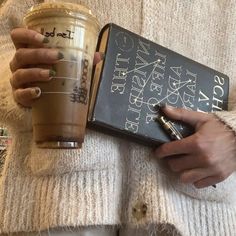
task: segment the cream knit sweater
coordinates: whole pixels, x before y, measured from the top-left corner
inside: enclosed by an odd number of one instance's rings
[[[8,64],[14,54],[14,48],[9,37],[9,33],[12,28],[21,25],[22,17],[27,8],[40,1],[34,0],[8,0],[0,11],[0,122],[9,127],[13,140],[12,144],[9,148],[0,183],[0,233],[23,231],[37,231],[59,226],[114,225],[125,223],[131,226],[143,226],[154,224],[171,229],[170,225],[174,226],[181,235],[188,236],[236,236],[236,174],[231,175],[228,179],[217,185],[216,189],[210,187],[199,190],[189,185],[181,184],[178,179],[166,170],[162,169],[154,158],[150,158],[152,154],[151,149],[120,139],[104,135],[93,131],[87,131],[85,143],[82,150],[41,150],[36,148],[32,141],[31,111],[17,106],[13,101],[9,79],[11,75]],[[142,35],[162,45],[229,75],[230,79],[230,111],[216,114],[236,132],[235,110],[236,88],[236,77],[235,73],[236,63],[236,4],[234,0],[195,0],[189,1],[155,0],[79,0],[74,2],[87,4],[96,14],[102,25],[109,22],[113,22]]]

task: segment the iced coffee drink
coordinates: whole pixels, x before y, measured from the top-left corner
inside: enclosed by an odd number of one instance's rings
[[[97,20],[88,8],[82,5],[67,3],[43,3],[32,8],[27,14],[24,20],[28,28],[40,32],[50,40],[46,47],[58,48],[65,57],[52,67],[56,71],[56,75],[48,83],[37,83],[37,86],[41,88],[42,93],[39,99],[33,104],[32,111],[34,139],[39,147],[46,148],[80,148],[84,139],[88,108],[90,84],[93,61],[99,30],[99,25]]]

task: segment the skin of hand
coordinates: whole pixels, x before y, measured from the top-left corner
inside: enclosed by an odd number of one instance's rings
[[[157,148],[154,152],[155,157],[160,159],[166,163],[170,170],[178,174],[181,182],[184,183],[192,184],[197,188],[202,188],[210,186],[220,182],[224,180],[232,174],[236,169],[236,139],[234,131],[217,118],[214,114],[210,114],[188,110],[181,108],[176,108],[169,106],[164,106],[162,109],[166,116],[171,119],[181,121],[191,125],[195,130],[194,134],[180,140],[168,142]]]
[[[10,68],[12,72],[12,76],[10,81],[12,88],[14,100],[19,104],[25,107],[31,107],[35,99],[41,96],[41,89],[37,87],[30,87],[30,84],[36,82],[45,82],[50,81],[53,75],[55,76],[56,72],[52,70],[52,66],[65,56],[57,49],[47,48],[45,46],[49,41],[45,36],[35,31],[24,28],[16,28],[11,31],[11,37],[16,49],[15,55],[14,56],[10,63]],[[94,64],[96,64],[103,59],[103,54],[96,52],[94,58]]]

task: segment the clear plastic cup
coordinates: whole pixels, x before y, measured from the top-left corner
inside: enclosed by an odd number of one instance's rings
[[[56,48],[63,54],[64,58],[54,65],[54,69],[57,74],[48,82],[37,83],[36,86],[40,87],[42,93],[39,99],[35,101],[32,107],[32,114],[34,139],[38,147],[43,148],[81,148],[84,139],[87,119],[89,97],[93,60],[100,28],[99,24],[96,18],[86,6],[69,3],[42,3],[32,8],[26,15],[24,19],[27,28],[40,32],[49,39],[49,43],[45,44],[47,47]]]

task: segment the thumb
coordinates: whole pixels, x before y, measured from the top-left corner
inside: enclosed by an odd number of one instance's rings
[[[100,52],[95,52],[94,56],[93,65],[95,65],[100,62],[100,61],[104,59],[104,53]]]
[[[202,123],[208,120],[209,118],[209,116],[205,113],[195,111],[191,111],[183,108],[175,108],[171,106],[167,105],[166,105],[162,107],[162,110],[167,117],[174,120],[181,121],[190,125],[195,128],[200,123]]]

